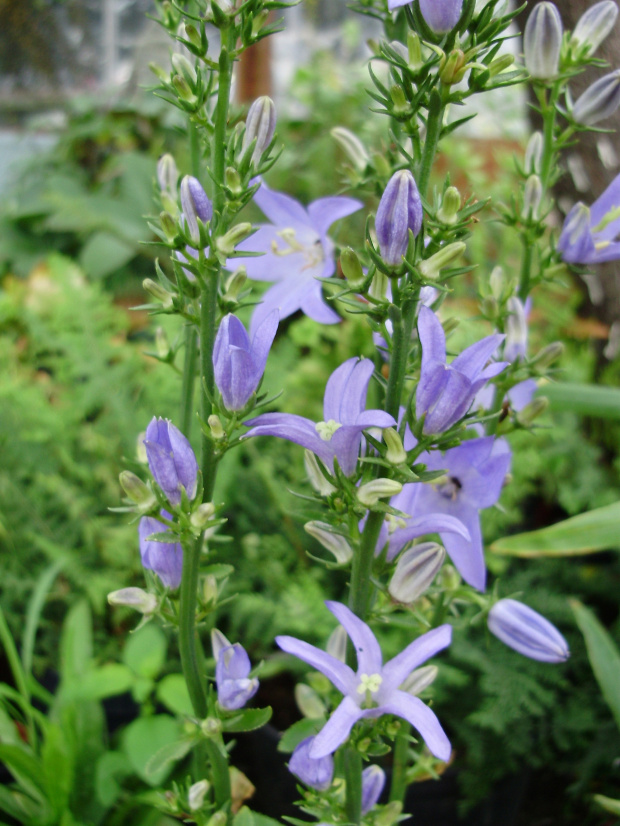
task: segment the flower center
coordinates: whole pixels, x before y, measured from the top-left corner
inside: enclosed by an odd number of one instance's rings
[[[281,238],[285,245],[284,247],[280,248],[274,239],[271,243],[271,249],[272,253],[281,257],[295,253],[302,253],[304,257],[305,263],[301,270],[311,269],[323,263],[325,257],[323,247],[321,243],[320,238],[312,233],[314,238],[305,242],[300,241],[297,237],[296,229],[291,228],[285,228],[275,233]]]
[[[386,521],[388,529],[388,534],[391,536],[396,530],[407,527],[407,522],[403,519],[392,514],[388,514],[386,517]]]
[[[316,423],[315,429],[321,439],[326,442],[329,442],[334,434],[334,433],[343,425],[330,418],[327,422],[323,421]]]
[[[382,677],[379,673],[369,674],[363,673],[358,676],[360,681],[356,690],[358,694],[364,696],[362,707],[369,708],[377,707],[377,703],[373,700],[373,696],[379,689],[383,681]]]
[[[448,477],[437,486],[438,492],[445,498],[454,501],[458,498],[458,494],[462,488],[462,484],[457,477]]]

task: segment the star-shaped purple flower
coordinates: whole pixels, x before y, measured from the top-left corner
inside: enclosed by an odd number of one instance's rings
[[[308,643],[289,636],[280,636],[275,639],[282,650],[297,657],[325,675],[343,695],[343,699],[320,732],[316,735],[308,753],[309,757],[318,759],[334,752],[347,739],[354,724],[364,718],[375,718],[388,713],[406,719],[421,735],[432,754],[440,760],[448,760],[452,748],[434,712],[419,699],[399,688],[413,670],[451,643],[451,625],[443,625],[423,635],[409,645],[398,655],[383,665],[381,649],[371,629],[345,606],[336,602],[325,602],[328,608],[346,630],[357,653],[358,665],[357,673],[338,659]]]
[[[466,441],[442,454],[437,452],[423,454],[418,458],[432,471],[445,469],[446,477],[431,484],[411,483],[404,486],[397,505],[398,509],[413,515],[413,519],[407,521],[406,527],[396,529],[390,538],[390,543],[402,547],[405,539],[411,541],[409,522],[419,521],[419,514],[434,514],[433,519],[439,519],[439,514],[452,517],[464,526],[469,534],[469,538],[453,529],[449,533],[444,526],[438,530],[442,541],[455,566],[465,581],[480,591],[484,590],[486,582],[486,572],[480,526],[479,511],[493,505],[498,501],[511,459],[510,448],[505,440],[485,437]]]
[[[381,410],[364,410],[369,382],[373,372],[373,363],[368,359],[351,358],[334,371],[327,383],[324,399],[324,420],[317,423],[299,415],[282,413],[267,413],[245,422],[251,429],[243,438],[265,435],[286,439],[307,448],[320,458],[331,470],[335,457],[345,475],[351,475],[355,470],[362,441],[362,431],[371,427],[386,428],[397,424],[392,416]]]
[[[422,359],[420,379],[416,392],[416,417],[425,416],[423,434],[438,434],[444,432],[466,415],[477,393],[488,380],[498,375],[507,366],[507,362],[494,362],[486,366],[490,357],[503,340],[504,336],[493,334],[468,347],[448,365],[446,359],[446,342],[443,327],[434,312],[426,306],[420,306],[418,321],[418,329],[422,350]]]
[[[620,259],[620,241],[615,240],[620,232],[620,175],[618,175],[596,201],[589,207],[581,202],[576,203],[565,219],[557,246],[558,251],[565,262],[580,265],[590,265]]]
[[[266,316],[276,308],[279,312],[279,318],[283,319],[300,309],[311,318],[319,322],[329,324],[339,322],[340,316],[324,303],[319,278],[329,278],[335,273],[334,245],[327,235],[328,230],[334,222],[355,212],[362,207],[361,201],[339,196],[318,199],[305,208],[296,200],[285,194],[271,190],[263,181],[253,200],[272,223],[259,226],[255,234],[238,245],[237,251],[265,252],[263,256],[231,259],[229,267],[245,266],[249,277],[255,280],[276,282],[265,294],[253,314],[251,328],[252,333]]]

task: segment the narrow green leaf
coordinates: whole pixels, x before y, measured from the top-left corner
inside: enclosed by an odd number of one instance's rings
[[[537,394],[546,397],[550,400],[552,410],[567,411],[581,415],[620,420],[620,389],[616,388],[584,384],[558,383],[545,385]]]
[[[9,815],[20,823],[26,824],[35,822],[41,819],[42,815],[42,809],[40,805],[27,796],[15,790],[12,790],[3,785],[0,785],[0,810]]]
[[[37,629],[40,617],[47,595],[59,573],[68,561],[68,556],[57,560],[45,569],[39,578],[29,601],[24,632],[22,640],[22,661],[25,671],[28,675],[32,670],[32,663],[35,639]]]
[[[604,550],[620,548],[620,502],[587,512],[539,530],[506,537],[491,544],[491,551],[499,554],[523,557],[560,557],[598,552]]]
[[[93,655],[92,620],[89,606],[86,600],[82,599],[71,608],[65,619],[60,643],[61,683],[68,685],[77,679],[81,678],[85,673]]]
[[[613,814],[620,815],[620,800],[614,799],[599,794],[593,795],[593,800],[605,810]]]
[[[579,628],[585,639],[588,656],[594,674],[604,697],[611,710],[617,724],[620,729],[620,654],[617,646],[611,637],[592,612],[577,600],[571,600],[570,603]]]
[[[21,745],[0,744],[0,761],[4,763],[15,779],[27,794],[37,800],[43,802],[45,798],[43,770],[41,762],[30,750]]]
[[[247,709],[243,710],[231,717],[222,721],[224,731],[231,732],[242,732],[251,731],[259,728],[266,724],[271,717],[272,713],[271,707],[259,709]]]

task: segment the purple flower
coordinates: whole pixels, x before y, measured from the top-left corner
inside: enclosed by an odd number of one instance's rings
[[[216,683],[219,705],[228,710],[236,710],[242,708],[257,692],[259,685],[257,678],[250,678],[251,664],[247,653],[240,643],[231,644],[222,633],[214,629],[211,634],[213,653],[216,663]]]
[[[259,385],[263,375],[269,351],[278,328],[278,313],[275,309],[268,315],[257,329],[251,341],[242,323],[234,315],[228,314],[222,320],[214,343],[213,360],[215,382],[222,396],[225,407],[230,411],[242,410]]]
[[[525,65],[527,70],[533,78],[547,80],[555,77],[558,73],[563,33],[562,21],[557,7],[552,2],[539,2],[533,9],[527,20],[523,37],[523,44]]]
[[[265,252],[264,256],[230,259],[229,268],[246,267],[250,279],[277,282],[264,294],[262,302],[255,310],[251,322],[251,331],[255,330],[268,314],[277,308],[281,320],[300,309],[315,321],[328,324],[341,320],[338,314],[326,305],[322,298],[321,283],[318,279],[331,277],[335,273],[334,244],[326,234],[332,223],[359,210],[362,205],[359,201],[344,197],[329,197],[316,200],[306,209],[291,196],[271,190],[263,181],[253,200],[272,223],[261,225],[253,236],[237,246],[238,251]]]
[[[480,526],[479,511],[495,504],[499,498],[506,474],[510,468],[511,453],[507,443],[502,439],[495,440],[491,436],[466,441],[442,454],[437,452],[421,454],[418,461],[425,463],[429,471],[446,470],[446,477],[432,484],[412,483],[406,484],[396,503],[394,498],[391,503],[403,512],[411,514],[432,514],[432,521],[450,516],[464,526],[469,534],[469,538],[453,529],[449,533],[444,526],[436,528],[453,563],[465,581],[479,590],[485,590],[486,572]],[[415,517],[407,522],[407,527],[397,528],[389,539],[391,548],[402,548],[411,538],[409,525],[416,521]]]
[[[400,170],[393,175],[387,185],[382,196],[376,213],[375,228],[382,258],[389,266],[396,266],[400,264],[409,242],[409,229],[415,237],[420,233],[423,217],[423,210],[419,192],[414,178],[409,170]]]
[[[331,753],[319,758],[310,757],[309,753],[315,738],[309,737],[300,742],[293,752],[288,765],[289,770],[303,783],[319,791],[326,791],[331,786],[334,770],[334,762]]]
[[[298,415],[282,413],[266,413],[246,422],[252,428],[243,438],[254,436],[268,435],[286,439],[307,448],[315,454],[331,469],[333,465],[333,460],[337,459],[341,469],[349,477],[355,470],[361,445],[363,430],[373,427],[386,428],[396,424],[392,416],[381,410],[364,410],[368,386],[373,372],[373,363],[367,359],[351,358],[334,371],[327,383],[324,399],[324,420],[317,423]]]
[[[377,803],[384,788],[386,777],[384,770],[380,767],[376,765],[371,765],[362,771],[362,794],[361,811],[362,815],[367,814]]]
[[[435,288],[431,286],[424,286],[420,289],[419,298],[419,302],[416,309],[417,314],[421,305],[431,306],[439,296],[439,291]],[[389,352],[387,343],[381,334],[377,332],[372,332],[373,341],[383,359],[387,361],[389,358]],[[387,331],[391,336],[393,332],[393,327],[392,323],[389,319],[385,321],[385,327]],[[391,302],[392,296],[391,285],[388,283],[385,297]]]
[[[463,0],[420,0],[420,10],[425,21],[429,27],[437,34],[444,34],[452,30],[457,24],[460,18],[462,11]],[[404,5],[412,0],[388,0],[388,8],[392,10]]]
[[[564,261],[572,264],[587,265],[620,259],[620,242],[615,240],[620,231],[620,175],[618,175],[596,201],[589,207],[578,201],[566,217],[557,247]]]
[[[194,177],[187,175],[182,180],[180,190],[180,197],[182,209],[189,231],[190,236],[194,241],[198,242],[200,237],[198,225],[198,219],[203,223],[210,221],[213,214],[213,207],[200,182]]]
[[[511,599],[502,599],[493,606],[488,617],[488,626],[490,631],[505,644],[525,656],[538,661],[557,663],[566,661],[570,655],[567,642],[557,629],[548,620],[525,604]]]
[[[167,525],[152,517],[141,517],[138,528],[141,559],[143,567],[156,573],[166,588],[175,589],[180,585],[182,576],[183,552],[181,543],[173,543],[153,541],[147,538],[151,535],[168,531]],[[161,515],[168,519],[172,518],[168,512],[162,510]]]
[[[442,325],[433,311],[423,305],[419,312],[418,329],[422,350],[422,362],[420,379],[416,392],[416,416],[420,418],[425,415],[423,433],[428,434],[443,433],[462,418],[468,411],[476,394],[487,381],[497,375],[508,365],[504,362],[495,362],[484,368],[490,357],[505,337],[498,334],[491,335],[470,346],[448,365],[446,361],[446,342]]]
[[[452,748],[435,714],[418,698],[398,689],[412,671],[451,643],[451,626],[443,625],[421,636],[383,666],[381,649],[371,629],[344,605],[334,602],[325,602],[328,608],[346,630],[357,653],[358,669],[357,674],[348,666],[329,654],[303,641],[287,636],[280,636],[275,639],[282,650],[297,657],[325,675],[344,696],[341,702],[323,728],[316,736],[309,750],[309,756],[316,759],[335,752],[346,739],[355,723],[364,718],[375,718],[385,714],[392,714],[405,719],[419,732],[432,754],[439,759],[448,760]]]
[[[184,488],[190,501],[196,496],[198,466],[194,452],[187,438],[168,420],[154,417],[148,425],[144,441],[150,470],[155,480],[171,503],[178,506],[181,502],[181,488]]]
[[[602,120],[611,116],[620,106],[620,70],[616,70],[599,79],[586,89],[575,103],[572,112],[572,116],[576,123],[586,126],[591,126]]]

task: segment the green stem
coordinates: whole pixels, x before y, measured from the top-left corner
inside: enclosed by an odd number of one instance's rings
[[[425,198],[431,171],[440,137],[442,126],[445,105],[439,92],[436,89],[431,96],[430,106],[427,121],[427,128],[422,158],[417,180],[418,189],[422,198]]]
[[[361,538],[359,551],[353,556],[349,597],[349,607],[360,619],[365,620],[370,606],[371,586],[370,579],[376,546],[381,528],[385,517],[383,513],[370,511]]]
[[[361,755],[355,750],[351,748],[346,748],[344,754],[344,770],[346,786],[346,792],[345,809],[347,822],[350,824],[358,824],[361,822],[362,772],[362,762]]]
[[[401,721],[401,728],[396,738],[393,755],[393,763],[389,802],[397,802],[404,803],[404,799],[407,788],[407,776],[409,745],[410,726]]]
[[[23,708],[27,722],[28,734],[28,743],[36,752],[37,744],[37,732],[31,705],[31,699],[27,684],[27,678],[14,641],[2,610],[0,608],[0,640],[10,667],[16,687],[23,700]]]
[[[226,809],[230,805],[231,793],[230,775],[227,758],[223,743],[220,737],[217,741],[213,738],[205,740],[207,755],[211,766],[212,774],[212,778],[216,804],[219,810]]]
[[[555,145],[556,105],[559,92],[558,88],[554,87],[550,93],[548,102],[545,95],[542,100],[541,105],[543,120],[543,155],[541,163],[541,180],[543,187],[545,193],[549,185],[550,177],[554,164],[556,152]]]
[[[183,548],[183,566],[180,596],[179,619],[179,644],[182,668],[195,715],[200,719],[204,719],[207,715],[207,704],[205,680],[200,668],[197,633],[195,625],[202,536],[193,543]]]
[[[531,271],[533,263],[533,247],[527,230],[521,233],[521,237],[523,249],[519,287],[519,298],[524,302],[527,298],[531,288],[530,284],[531,280]]]
[[[398,421],[399,412],[406,375],[411,337],[413,327],[415,308],[415,301],[407,300],[402,303],[402,308],[395,307],[390,316],[393,325],[392,338],[392,354],[386,395],[385,410]]]

